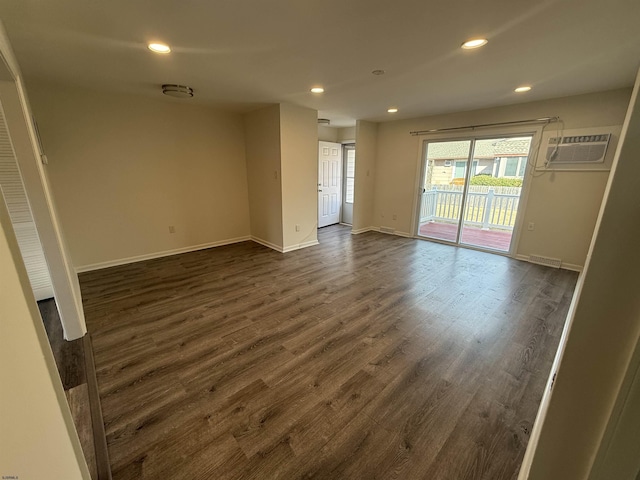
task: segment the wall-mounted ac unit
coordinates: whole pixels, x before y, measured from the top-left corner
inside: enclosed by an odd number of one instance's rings
[[[603,163],[611,135],[610,133],[603,133],[592,135],[578,135],[554,137],[550,137],[546,150],[546,161],[549,164],[570,164],[581,163],[586,164],[599,163]]]
[[[591,128],[557,131],[551,127],[543,134],[541,146],[536,163],[538,169],[569,170],[606,170],[610,169],[618,138],[621,130],[621,126],[610,126],[606,127]]]

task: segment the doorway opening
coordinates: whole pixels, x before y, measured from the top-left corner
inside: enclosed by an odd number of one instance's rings
[[[417,236],[442,242],[473,247],[494,252],[507,253],[511,251],[513,234],[520,205],[521,194],[529,157],[532,135],[496,136],[489,138],[469,138],[452,141],[426,141],[422,173],[422,191],[419,202]]]

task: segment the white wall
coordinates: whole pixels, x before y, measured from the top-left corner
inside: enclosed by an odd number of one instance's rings
[[[273,105],[244,115],[246,138],[246,158],[248,181],[248,189],[251,223],[251,236],[262,243],[276,249],[283,249],[282,211],[280,123],[280,105]]]
[[[95,92],[49,85],[33,84],[29,88],[33,108],[49,163],[48,172],[74,265],[83,269],[189,248],[238,240],[249,236],[249,216],[242,116],[191,105],[186,101],[159,96],[157,100],[119,94]],[[175,233],[169,233],[169,226],[175,226]]]
[[[0,311],[0,473],[1,478],[50,479],[91,479],[86,465],[44,329],[18,248],[5,205],[0,201]]]
[[[280,137],[281,147],[283,246],[285,251],[299,247],[312,245],[317,243],[318,198],[317,190],[318,176],[318,148],[317,111],[288,104],[280,104]],[[296,232],[296,225],[300,227]]]
[[[356,163],[354,193],[353,216],[352,232],[357,233],[366,230],[374,225],[373,211],[374,201],[374,189],[376,170],[376,149],[378,126],[376,123],[358,120],[356,126],[355,136],[356,142]]]
[[[595,235],[591,245],[584,273],[580,278],[564,336],[568,339],[560,351],[560,364],[537,446],[533,453],[533,460],[528,478],[532,480],[563,479],[570,480],[592,478],[618,480],[634,480],[640,460],[637,456],[620,459],[626,465],[602,464],[597,477],[592,475],[591,469],[608,424],[618,419],[610,418],[622,392],[621,387],[628,382],[628,376],[636,374],[637,366],[630,364],[640,336],[640,251],[639,247],[640,229],[640,121],[639,74],[622,135],[623,140],[617,152]],[[637,437],[637,432],[630,432],[629,441]],[[616,472],[622,471],[625,466],[627,474],[621,477]]]
[[[390,122],[379,124],[377,135],[377,152],[374,213],[371,226],[387,226],[403,233],[412,233],[414,228],[412,214],[415,208],[418,178],[424,137],[409,136],[410,131],[509,121],[560,115],[566,129],[615,125],[622,125],[630,94],[629,88],[612,91],[508,106],[489,109]],[[584,264],[589,243],[608,176],[608,172],[557,172],[544,174],[531,179],[530,192],[527,208],[523,213],[525,223],[535,222],[535,231],[522,231],[517,251],[521,255],[537,254],[561,259],[566,263],[580,266]],[[359,141],[357,145],[359,156],[361,147]]]

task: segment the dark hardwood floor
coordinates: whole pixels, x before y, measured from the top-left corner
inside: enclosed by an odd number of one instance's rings
[[[81,274],[86,317],[93,340],[96,368],[114,479],[475,479],[499,480],[516,478],[557,345],[577,277],[575,273],[543,267],[481,252],[371,232],[351,237],[348,227],[334,226],[319,230],[320,245],[285,254],[248,242]]]
[[[93,360],[91,342],[89,336],[67,342],[64,338],[62,325],[55,301],[52,297],[51,299],[38,301],[38,306],[65,393],[66,398],[87,464],[91,478],[95,480],[111,480],[109,461]]]

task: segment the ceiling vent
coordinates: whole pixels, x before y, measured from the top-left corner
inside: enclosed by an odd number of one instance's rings
[[[598,134],[576,135],[550,137],[547,144],[545,160],[545,164],[548,166],[564,164],[583,164],[588,165],[592,164],[603,163],[609,142],[611,137],[611,133],[603,133]]]
[[[325,126],[330,124],[330,119],[323,118],[319,118],[317,121],[318,125],[325,125]]]
[[[179,98],[189,98],[194,96],[194,92],[192,88],[187,86],[174,84],[162,84],[162,90],[163,94]]]

